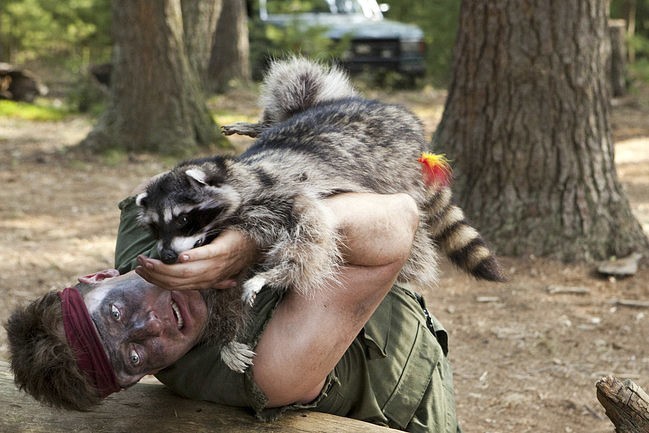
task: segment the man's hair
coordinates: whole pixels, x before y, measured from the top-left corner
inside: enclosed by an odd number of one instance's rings
[[[13,312],[5,326],[8,335],[11,363],[15,383],[19,389],[31,394],[35,399],[50,406],[72,410],[87,410],[101,401],[100,397],[78,366],[73,352],[67,342],[63,327],[61,303],[56,291],[52,291],[23,308],[19,308]]]

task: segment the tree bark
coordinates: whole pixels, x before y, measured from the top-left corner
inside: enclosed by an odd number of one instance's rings
[[[209,89],[208,78],[208,69],[215,39],[216,31],[218,27],[219,18],[223,12],[222,0],[212,0],[208,1],[187,1],[181,2],[184,28],[184,39],[191,66],[196,70],[205,90]],[[228,0],[228,5],[225,9],[226,12],[231,8],[230,3],[237,3],[237,1]]]
[[[649,242],[632,213],[617,176],[609,123],[610,92],[606,64],[610,52],[606,0],[583,0],[564,2],[502,0],[490,1],[463,1],[454,62],[454,73],[442,120],[432,140],[454,162],[456,195],[467,214],[500,254],[517,256],[531,254],[569,260],[589,260],[628,255],[635,250],[649,247]]]
[[[251,80],[251,75],[249,57],[249,42],[246,0],[230,0],[222,12],[217,27],[217,32],[214,39],[213,48],[209,64],[209,89],[213,91],[221,91],[227,88],[231,80],[246,83]]]
[[[627,85],[626,62],[627,64],[626,35],[625,28],[627,23],[623,20],[609,20],[609,29],[611,44],[611,52],[609,68],[610,74],[612,94],[613,97],[623,97],[626,93]]]
[[[113,0],[113,29],[115,45],[113,56],[113,74],[111,78],[111,96],[109,106],[81,146],[96,151],[117,148],[132,152],[155,152],[176,155],[191,155],[200,147],[227,143],[215,124],[206,106],[204,94],[198,73],[189,60],[188,47],[195,47],[199,29],[205,29],[209,25],[198,23],[212,18],[197,13],[193,16],[196,22],[190,37],[186,39],[183,30],[193,25],[188,22],[184,24],[180,0],[133,1],[123,0]]]
[[[635,35],[636,22],[637,0],[626,0],[626,19],[628,24],[626,31],[628,38],[633,38]],[[635,48],[634,44],[628,44],[628,59],[629,63],[635,63]]]

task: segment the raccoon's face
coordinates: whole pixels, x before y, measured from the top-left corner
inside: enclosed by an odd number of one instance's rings
[[[232,214],[239,204],[240,200],[239,194],[228,184],[210,185],[205,171],[195,168],[179,171],[173,171],[163,176],[150,185],[145,192],[136,197],[136,203],[141,209],[139,219],[142,224],[146,225],[158,240],[157,248],[162,261],[168,265],[177,262],[179,253],[209,243],[215,238],[229,225]]]

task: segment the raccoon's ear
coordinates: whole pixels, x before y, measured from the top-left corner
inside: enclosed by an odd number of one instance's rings
[[[204,171],[199,169],[193,168],[195,169],[189,169],[185,171],[185,173],[188,177],[192,183],[196,182],[201,185],[207,185],[206,179],[207,177]]]
[[[148,195],[146,192],[144,192],[137,195],[135,201],[136,206],[143,207],[147,206],[146,205],[147,200],[146,199]]]

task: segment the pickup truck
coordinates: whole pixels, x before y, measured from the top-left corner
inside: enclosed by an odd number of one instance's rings
[[[410,77],[422,76],[425,71],[425,48],[423,31],[417,26],[385,19],[383,13],[389,9],[388,4],[379,4],[374,0],[318,0],[302,1],[280,0],[258,0],[259,19],[265,24],[281,27],[296,25],[301,28],[317,27],[324,29],[327,37],[334,41],[346,41],[347,45],[339,61],[346,68],[351,72],[370,71],[395,71]]]

